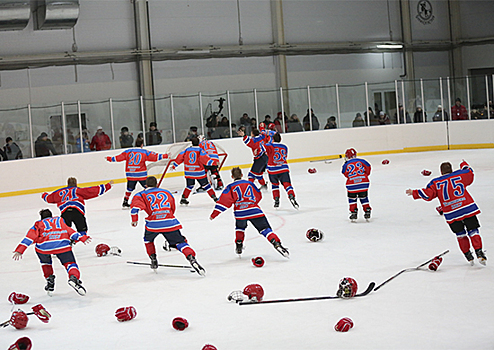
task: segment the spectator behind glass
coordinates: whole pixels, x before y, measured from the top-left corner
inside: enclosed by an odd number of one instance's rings
[[[390,124],[390,120],[389,118],[384,111],[380,111],[379,116],[379,121],[378,119],[379,125],[386,125]]]
[[[282,133],[283,127],[283,123],[282,112],[278,112],[276,119],[274,121],[275,127],[275,131],[279,132],[277,133]],[[283,132],[288,132],[288,118],[286,114],[284,116],[285,127],[285,131]]]
[[[292,114],[288,121],[287,126],[288,132],[298,132],[303,131],[303,128],[301,123],[297,115],[298,114]]]
[[[368,107],[368,111],[364,112],[363,115],[363,121],[364,119],[366,126],[369,121],[370,123],[370,125],[377,125],[378,123],[378,118],[376,114],[373,111],[371,107]],[[367,119],[367,114],[369,114],[369,119]],[[376,113],[380,113],[377,111],[376,109]]]
[[[144,142],[143,133],[139,133],[136,139],[135,143],[135,147],[138,148],[142,146]]]
[[[15,143],[11,137],[7,137],[6,140],[6,144],[3,149],[6,159],[4,160],[9,160],[22,159],[23,155],[21,150],[19,146]]]
[[[197,133],[198,128],[195,126],[191,126],[188,133],[187,137],[185,138],[184,142],[187,142],[192,140],[192,138],[197,138],[198,136],[198,131]]]
[[[319,130],[319,123],[318,119],[314,113],[312,108],[311,110],[312,128],[312,130]],[[303,124],[304,128],[306,131],[310,131],[310,125],[309,114],[309,110],[307,110],[307,113],[303,119]]]
[[[448,121],[449,119],[448,113],[445,110],[443,113],[442,107],[442,105],[438,105],[437,109],[433,117],[433,121],[443,121],[443,115],[444,113],[444,121]]]
[[[416,111],[415,111],[413,120],[415,124],[416,123],[423,122],[425,116],[425,121],[427,121],[427,114],[423,111],[421,106],[417,106]]]
[[[331,116],[327,118],[327,122],[325,126],[324,125],[324,129],[336,129],[337,127],[336,118],[335,116]]]
[[[94,151],[109,150],[111,147],[111,141],[109,137],[103,130],[102,126],[98,126],[96,132],[91,141],[90,145],[90,149]]]
[[[267,127],[270,123],[272,123],[271,118],[271,116],[269,115],[265,115],[265,117],[264,122]]]
[[[461,104],[461,100],[460,98],[456,98],[455,103],[456,104],[451,107],[451,116],[452,120],[468,120],[468,114],[467,110],[465,106]]]
[[[157,128],[157,123],[155,122],[151,122],[150,124],[150,128],[148,132],[146,132],[146,145],[148,146],[161,144],[162,140],[162,138],[161,134]]]
[[[127,126],[123,126],[121,129],[121,133],[119,139],[121,148],[129,148],[133,147],[133,143],[134,141],[133,137],[129,132],[129,130]]]
[[[52,155],[57,155],[57,153],[52,142],[48,137],[47,133],[43,132],[42,132],[35,142],[35,151],[36,157],[50,156],[50,151]]]
[[[7,156],[3,150],[4,149],[0,148],[0,161],[4,161],[8,160],[7,157]]]
[[[352,123],[352,126],[355,127],[361,127],[366,125],[363,119],[361,114],[359,113],[357,113],[355,118]]]
[[[90,152],[89,139],[88,134],[86,130],[83,130],[82,134],[83,144],[83,149],[84,153]],[[79,134],[76,139],[76,149],[78,153],[81,153],[81,141],[80,134]]]
[[[397,106],[399,107],[398,112],[394,114],[394,122],[395,124],[398,123],[398,114],[399,112],[399,122],[400,124],[404,124],[404,113],[406,117],[406,123],[411,123],[411,119],[409,114],[406,110],[405,112],[403,106],[401,103]]]

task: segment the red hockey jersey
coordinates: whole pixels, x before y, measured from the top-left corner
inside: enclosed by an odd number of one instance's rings
[[[126,174],[127,180],[139,181],[146,180],[147,176],[147,172],[146,161],[157,161],[168,158],[168,154],[158,154],[154,152],[146,150],[142,148],[132,148],[126,150],[120,154],[116,156],[111,157],[107,157],[107,161],[112,162],[117,162],[126,161]]]
[[[266,152],[268,156],[268,161],[267,170],[269,174],[277,174],[285,172],[289,172],[289,168],[287,163],[288,147],[281,143],[271,142],[273,143],[268,143],[264,145]]]
[[[251,219],[264,216],[263,212],[260,208],[258,204],[262,197],[261,191],[250,181],[240,179],[233,182],[226,186],[218,200],[210,217],[214,218],[229,208],[234,204],[234,214],[235,218],[240,220]]]
[[[342,169],[342,173],[347,179],[346,183],[346,187],[348,192],[355,193],[364,191],[368,190],[370,182],[368,178],[371,172],[371,165],[366,161],[362,159],[357,158],[353,158],[344,163]]]
[[[85,200],[91,199],[99,196],[105,193],[111,189],[111,183],[95,186],[82,188],[76,187],[66,187],[55,191],[50,194],[46,192],[42,194],[42,199],[48,203],[56,204],[62,213],[69,207],[78,209],[83,214],[85,214]]]
[[[217,149],[213,142],[208,140],[204,140],[200,142],[199,147],[201,147],[213,160],[213,165],[219,165],[219,158]]]
[[[175,200],[171,192],[167,190],[154,187],[150,187],[136,194],[133,198],[131,204],[131,214],[132,222],[138,222],[138,214],[140,210],[144,210],[148,215],[146,218],[146,230],[153,232],[168,232],[177,230],[182,228],[180,222],[175,218],[174,213],[176,208],[175,204]]]
[[[261,135],[254,137],[250,137],[245,135],[244,134],[243,139],[244,144],[250,148],[251,148],[252,152],[254,156],[254,159],[260,158],[265,153],[264,140],[263,142],[264,137],[265,136]]]
[[[35,243],[35,248],[36,252],[44,254],[57,254],[66,252],[72,250],[70,240],[79,241],[79,240],[84,241],[90,237],[86,235],[82,235],[66,225],[64,221],[61,217],[52,217],[37,221],[34,224],[28,231],[26,236],[16,248],[15,251],[23,254],[26,249],[32,244]]]
[[[464,160],[460,165],[461,169],[434,179],[430,181],[426,188],[422,189],[413,190],[412,195],[414,199],[422,199],[428,201],[438,198],[441,204],[445,219],[449,223],[462,220],[469,217],[479,214],[480,210],[466,188],[474,181],[474,172]]]
[[[215,160],[208,155],[203,149],[198,146],[191,146],[186,149],[179,154],[173,164],[176,168],[179,164],[184,163],[185,173],[185,178],[191,178],[196,179],[205,177],[206,175],[204,167],[205,165],[210,166],[214,165]]]

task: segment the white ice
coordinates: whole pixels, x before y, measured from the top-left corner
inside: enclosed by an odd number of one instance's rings
[[[0,321],[9,319],[12,310],[7,298],[12,291],[29,294],[30,302],[19,307],[26,311],[39,302],[53,315],[48,325],[31,316],[27,328],[20,330],[9,327],[0,330],[0,349],[5,349],[22,335],[33,340],[33,349],[200,349],[209,342],[221,350],[310,349],[494,349],[494,255],[489,250],[494,244],[494,160],[494,149],[381,155],[364,157],[372,164],[370,203],[373,208],[372,219],[368,223],[360,216],[356,223],[349,223],[344,176],[340,174],[342,161],[290,164],[292,181],[301,209],[293,209],[283,191],[280,210],[274,210],[270,191],[265,193],[261,205],[274,229],[290,252],[290,259],[285,259],[250,225],[247,230],[244,255],[240,258],[234,253],[234,221],[231,209],[212,222],[208,219],[214,204],[206,194],[192,195],[188,207],[178,206],[176,215],[183,225],[183,233],[197,253],[197,260],[208,270],[205,278],[187,270],[159,268],[156,274],[148,266],[129,265],[127,261],[149,262],[143,244],[143,213],[138,228],[131,228],[129,211],[121,210],[124,184],[116,185],[108,194],[87,202],[87,220],[93,241],[88,247],[78,243],[74,249],[87,295],[81,298],[67,283],[67,275],[60,263],[55,259],[56,289],[52,298],[44,292],[45,282],[33,247],[29,248],[20,262],[11,260],[12,252],[38,217],[40,208],[49,207],[58,215],[58,208],[43,203],[39,194],[0,198],[1,245],[0,253]],[[482,210],[480,231],[488,259],[487,267],[469,265],[459,250],[455,236],[435,209],[437,202],[416,201],[405,195],[405,189],[423,187],[438,173],[439,163],[448,160],[457,168],[463,158],[475,169],[475,182],[468,189]],[[425,269],[404,273],[367,297],[345,300],[328,300],[239,306],[226,300],[229,293],[252,283],[261,283],[265,292],[264,300],[335,295],[339,280],[346,276],[355,278],[362,292],[372,280],[378,284],[405,268],[417,266],[447,249],[451,250],[436,273]],[[159,263],[187,265],[185,258],[178,252],[167,252],[161,249],[163,239],[160,235],[156,241]],[[123,256],[96,257],[94,247],[101,242],[121,247]],[[117,308],[131,305],[137,309],[137,319],[119,324],[113,315]],[[338,333],[332,328],[341,317],[350,317],[356,325],[347,333]],[[312,226],[326,233],[323,242],[311,243],[304,236]],[[187,319],[190,327],[181,333],[171,327],[171,320],[178,315]],[[179,177],[166,180],[166,188],[181,191],[185,181]],[[266,262],[263,268],[253,267],[251,257],[262,256]],[[433,170],[431,178],[420,174],[423,169]],[[221,177],[229,183],[229,172],[223,171]],[[308,174],[307,168],[317,168],[317,174]],[[381,165],[382,159],[390,159],[390,165]]]

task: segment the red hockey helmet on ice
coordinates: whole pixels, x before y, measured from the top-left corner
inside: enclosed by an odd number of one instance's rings
[[[174,329],[181,331],[185,330],[189,325],[187,320],[185,318],[179,317],[177,317],[172,320],[172,325]]]
[[[339,320],[334,327],[335,330],[339,332],[348,332],[354,325],[353,321],[348,317],[346,317]]]
[[[214,345],[208,344],[207,344],[203,346],[202,350],[217,350],[217,349]]]
[[[261,285],[257,284],[250,284],[245,287],[243,291],[243,294],[247,295],[250,300],[261,301],[264,295],[264,291]]]
[[[318,172],[317,171],[316,168],[309,168],[308,171],[310,174],[314,174]]]
[[[262,267],[263,266],[265,262],[263,258],[259,256],[258,257],[252,258],[252,262],[254,266],[258,267]]]
[[[27,314],[23,311],[21,310],[17,310],[12,313],[9,323],[14,327],[17,329],[22,329],[26,327],[28,322],[28,318]]]
[[[96,246],[95,251],[98,257],[104,256],[107,255],[110,250],[110,248],[107,244],[101,243]]]
[[[306,232],[306,236],[308,240],[312,242],[316,242],[323,239],[324,235],[322,231],[316,228],[311,228]]]
[[[356,281],[352,278],[348,277],[344,277],[346,278],[341,279],[339,283],[338,291],[337,292],[337,296],[343,298],[350,298],[354,297],[357,293],[358,286]]]
[[[356,150],[354,148],[350,148],[345,151],[345,159],[347,160],[351,159],[356,158],[357,154]]]
[[[26,350],[31,350],[32,348],[32,343],[29,337],[23,337],[21,338],[20,338],[13,344],[7,349],[10,350],[21,350],[19,349]]]

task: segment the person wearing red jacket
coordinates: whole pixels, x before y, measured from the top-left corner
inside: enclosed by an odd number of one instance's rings
[[[440,167],[441,176],[431,180],[425,189],[407,189],[406,194],[416,199],[422,199],[429,202],[435,198],[439,199],[443,214],[452,231],[456,234],[458,243],[460,248],[468,262],[472,265],[474,264],[474,258],[470,250],[470,242],[474,249],[479,261],[482,265],[486,265],[486,256],[482,249],[482,239],[479,232],[480,225],[477,218],[480,211],[473,198],[467,190],[467,186],[472,185],[474,178],[474,172],[466,161],[462,160],[459,170],[453,171],[451,163],[447,162],[442,163]]]
[[[187,148],[181,152],[179,154],[176,159],[172,164],[171,169],[173,170],[182,163],[184,163],[184,173],[186,181],[186,187],[183,192],[180,203],[182,205],[188,205],[189,203],[188,198],[195,185],[196,180],[212,199],[216,202],[217,198],[214,191],[208,181],[205,170],[205,166],[211,166],[215,164],[215,160],[199,146],[199,139],[195,137],[191,138],[192,146]]]
[[[93,151],[109,150],[111,147],[112,143],[108,135],[104,133],[102,126],[98,126],[97,129],[96,134],[94,135],[90,144],[90,149]]]
[[[34,225],[30,228],[25,237],[16,248],[12,259],[17,260],[21,259],[24,252],[30,245],[35,244],[35,250],[41,264],[43,273],[47,283],[44,290],[50,295],[54,291],[55,283],[55,277],[52,265],[52,255],[56,255],[62,264],[66,268],[69,278],[68,284],[72,287],[81,295],[85,295],[86,291],[80,280],[80,272],[73,253],[70,241],[81,241],[87,245],[92,239],[87,235],[82,235],[68,226],[61,217],[53,217],[52,212],[48,209],[44,209],[39,212],[41,219],[35,222]]]
[[[146,178],[146,189],[136,194],[133,198],[131,204],[131,226],[136,227],[138,223],[138,214],[140,210],[145,211],[148,215],[146,219],[144,239],[146,250],[151,260],[151,269],[156,270],[158,267],[158,263],[154,241],[157,236],[162,234],[168,242],[170,247],[176,248],[184,255],[199,275],[205,276],[205,270],[197,261],[195,257],[196,253],[189,245],[180,231],[182,227],[179,221],[175,218],[174,214],[176,209],[175,200],[171,192],[164,189],[157,188],[157,179],[153,176]]]
[[[357,157],[357,151],[353,148],[345,150],[345,162],[342,167],[342,173],[347,179],[346,184],[350,215],[349,219],[353,222],[357,221],[358,214],[357,199],[360,199],[360,202],[364,211],[364,219],[369,220],[371,216],[371,208],[369,203],[368,194],[370,183],[369,178],[371,171],[371,165],[365,160]]]
[[[127,189],[125,193],[122,208],[130,208],[128,201],[138,182],[139,182],[144,189],[147,176],[147,169],[146,162],[150,161],[154,162],[169,158],[168,154],[158,154],[154,152],[143,149],[143,139],[139,138],[136,141],[136,148],[131,148],[127,149],[117,156],[110,157],[106,157],[107,162],[119,162],[126,161],[126,167]]]
[[[73,222],[77,230],[81,235],[86,235],[88,229],[85,214],[85,200],[95,198],[102,195],[111,189],[113,184],[113,180],[105,184],[82,188],[78,187],[76,178],[70,177],[67,181],[67,187],[62,188],[50,193],[44,192],[41,197],[47,203],[57,204],[57,205],[61,212],[61,216],[69,227],[71,227]]]
[[[210,220],[214,219],[233,205],[236,222],[235,235],[236,253],[240,255],[243,250],[243,242],[245,238],[245,230],[249,221],[253,224],[260,234],[264,236],[274,247],[277,251],[285,257],[289,256],[288,249],[282,246],[280,238],[273,231],[264,213],[258,205],[262,197],[261,191],[250,181],[242,180],[243,173],[239,167],[234,167],[231,171],[233,182],[226,186],[217,202],[213,211],[210,216]]]
[[[465,106],[461,104],[461,100],[460,98],[456,98],[455,103],[456,104],[451,107],[451,116],[452,120],[468,120],[468,114],[467,110]]]

